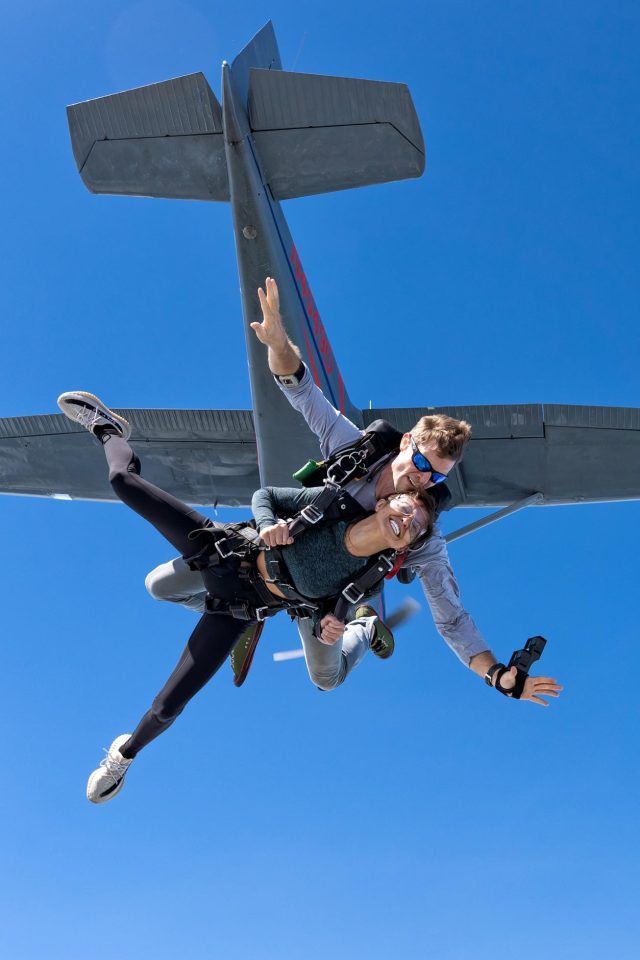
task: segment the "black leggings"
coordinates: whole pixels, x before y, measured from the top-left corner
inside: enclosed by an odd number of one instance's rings
[[[225,613],[206,613],[198,622],[173,672],[120,752],[127,758],[133,758],[141,749],[167,729],[179,715],[189,701],[215,674],[249,623]],[[109,479],[114,491],[123,502],[149,522],[185,557],[194,556],[205,544],[204,534],[189,540],[189,534],[203,527],[212,527],[212,521],[141,477],[139,460],[127,442],[117,435],[104,433],[101,438],[109,469]],[[233,571],[217,573],[205,570],[202,574],[205,586],[210,596],[224,600],[246,600],[256,607],[263,603],[250,583],[239,578]]]

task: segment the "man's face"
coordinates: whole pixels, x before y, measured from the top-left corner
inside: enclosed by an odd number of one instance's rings
[[[400,446],[400,451],[391,464],[394,488],[398,492],[404,493],[426,489],[434,486],[431,477],[431,473],[420,471],[415,465],[412,460],[413,449],[411,443],[411,435],[407,433],[403,436]],[[455,461],[439,455],[434,444],[417,443],[417,445],[421,453],[425,455],[436,471],[443,474],[448,474],[455,465]]]

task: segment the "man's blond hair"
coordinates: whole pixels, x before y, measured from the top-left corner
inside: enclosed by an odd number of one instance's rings
[[[440,414],[422,416],[410,432],[417,444],[435,444],[438,455],[444,458],[453,460],[457,462],[462,458],[465,447],[471,437],[472,429],[469,423]]]

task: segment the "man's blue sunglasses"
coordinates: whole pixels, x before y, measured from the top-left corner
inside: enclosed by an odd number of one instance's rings
[[[428,459],[419,449],[412,436],[410,438],[413,452],[411,460],[420,472],[431,472],[431,480],[434,485],[444,482],[448,476],[435,470]]]

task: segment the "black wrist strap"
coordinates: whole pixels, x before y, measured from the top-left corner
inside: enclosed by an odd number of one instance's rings
[[[508,690],[503,688],[500,681],[503,675],[511,669],[505,666],[499,673],[496,682],[495,689],[502,694],[513,699],[520,699],[521,697],[528,674],[517,667],[516,679],[514,687]]]
[[[493,678],[496,672],[500,670],[502,674],[506,668],[504,664],[500,662],[497,662],[488,668],[484,678],[486,684],[493,687]]]
[[[512,698],[513,694],[513,690],[508,690],[502,687],[500,682],[502,677],[508,670],[507,666],[503,666],[503,667],[498,673],[495,684],[495,688],[498,692],[507,697]]]
[[[275,378],[285,387],[291,387],[299,385],[305,374],[305,367],[302,361],[294,373],[282,375],[274,374]]]
[[[531,665],[539,659],[543,652],[547,641],[543,636],[536,636],[528,639],[523,649],[515,650],[506,668],[501,665],[495,665],[489,670],[496,672],[497,667],[502,667],[496,678],[495,688],[504,695],[514,699],[521,699]],[[516,676],[514,688],[507,690],[502,688],[500,681],[505,672],[514,667],[516,668]]]

